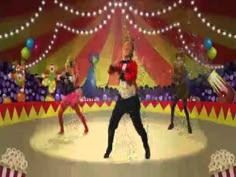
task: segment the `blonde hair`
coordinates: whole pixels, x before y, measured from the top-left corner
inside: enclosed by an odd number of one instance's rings
[[[132,49],[131,50],[130,57],[132,60],[133,56],[133,53],[135,48],[134,45],[134,39],[129,36],[126,36],[123,43],[123,47],[126,43],[129,43],[131,45]]]

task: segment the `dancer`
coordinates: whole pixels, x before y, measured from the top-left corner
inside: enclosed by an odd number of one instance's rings
[[[65,65],[66,73],[64,77],[65,77],[65,81],[67,84],[65,91],[66,90],[67,95],[64,96],[60,104],[60,109],[58,113],[59,124],[60,126],[60,130],[59,134],[64,134],[64,129],[63,114],[66,109],[70,106],[73,108],[82,122],[84,126],[84,134],[87,134],[88,132],[88,127],[86,123],[86,120],[84,116],[80,110],[79,104],[80,100],[83,96],[82,89],[78,87],[78,72],[77,72],[75,67],[73,67],[73,60],[72,62],[71,58],[68,58],[66,63]],[[73,86],[70,85],[72,84],[69,84],[73,82]]]
[[[148,159],[150,158],[150,150],[148,142],[147,134],[143,126],[140,115],[140,101],[137,92],[136,77],[137,79],[137,66],[136,62],[132,60],[134,48],[133,40],[127,39],[123,45],[122,54],[122,60],[116,65],[111,65],[108,72],[110,75],[116,72],[120,75],[119,92],[119,97],[111,116],[109,125],[108,130],[108,145],[105,153],[103,158],[108,158],[112,150],[112,146],[116,128],[117,128],[120,120],[122,116],[127,112],[130,116],[137,133],[141,136],[143,144],[145,151],[145,158]]]
[[[184,107],[184,111],[186,116],[187,121],[188,131],[191,135],[192,131],[192,129],[191,127],[189,115],[187,107],[187,100],[190,95],[189,92],[187,81],[187,72],[184,65],[184,53],[181,51],[179,51],[176,55],[176,59],[174,63],[174,71],[173,76],[172,78],[175,85],[175,93],[174,97],[172,101],[171,114],[171,122],[168,128],[170,130],[174,128],[174,114],[176,105],[179,100],[182,99]]]

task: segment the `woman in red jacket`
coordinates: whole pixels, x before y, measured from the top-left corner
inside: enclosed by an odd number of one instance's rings
[[[145,151],[145,158],[148,159],[150,158],[150,150],[148,142],[147,134],[143,126],[140,115],[140,102],[139,98],[137,94],[137,87],[136,83],[137,75],[137,70],[138,70],[136,62],[132,60],[134,48],[133,40],[128,40],[123,44],[122,55],[122,60],[116,65],[111,65],[108,72],[109,74],[118,73],[120,77],[119,90],[119,97],[111,116],[108,131],[108,145],[105,153],[103,158],[108,158],[112,150],[112,146],[116,128],[117,128],[120,120],[122,116],[127,112],[130,116],[134,126],[137,132],[141,137]]]

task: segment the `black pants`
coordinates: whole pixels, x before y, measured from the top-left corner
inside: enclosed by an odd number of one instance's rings
[[[175,108],[177,104],[177,103],[180,99],[180,98],[176,96],[172,101],[171,112],[171,123],[168,129],[172,129],[174,126],[174,118]],[[189,113],[187,107],[187,99],[184,98],[183,101],[184,110],[187,121],[188,131],[190,133],[192,133],[192,130],[190,122]]]
[[[133,124],[137,132],[141,137],[145,151],[149,151],[149,148],[147,134],[143,126],[140,115],[140,103],[139,98],[137,95],[127,99],[122,99],[120,96],[119,98],[112,113],[108,130],[108,145],[107,149],[108,151],[112,149],[113,139],[114,139],[115,131],[117,128],[120,120],[122,116],[126,113],[128,113],[130,116]]]

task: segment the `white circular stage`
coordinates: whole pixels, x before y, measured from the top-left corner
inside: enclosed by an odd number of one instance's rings
[[[90,131],[87,135],[83,135],[83,127],[75,115],[65,116],[65,135],[57,135],[59,128],[57,123],[45,125],[45,123],[39,124],[36,130],[30,139],[30,143],[33,149],[49,156],[72,161],[83,162],[116,163],[140,163],[146,161],[144,158],[144,150],[142,144],[141,139],[136,132],[128,115],[124,116],[120,123],[115,136],[112,154],[109,159],[103,159],[103,155],[105,151],[107,143],[107,133],[109,118],[108,116],[104,116],[93,114],[87,118]],[[200,129],[196,121],[193,121],[193,134],[188,134],[184,119],[178,119],[176,127],[174,130],[167,130],[169,120],[166,116],[162,119],[149,116],[145,116],[143,123],[148,134],[150,148],[151,150],[151,159],[147,161],[162,161],[177,158],[183,158],[183,157],[196,154],[206,147],[207,140],[204,134]]]

